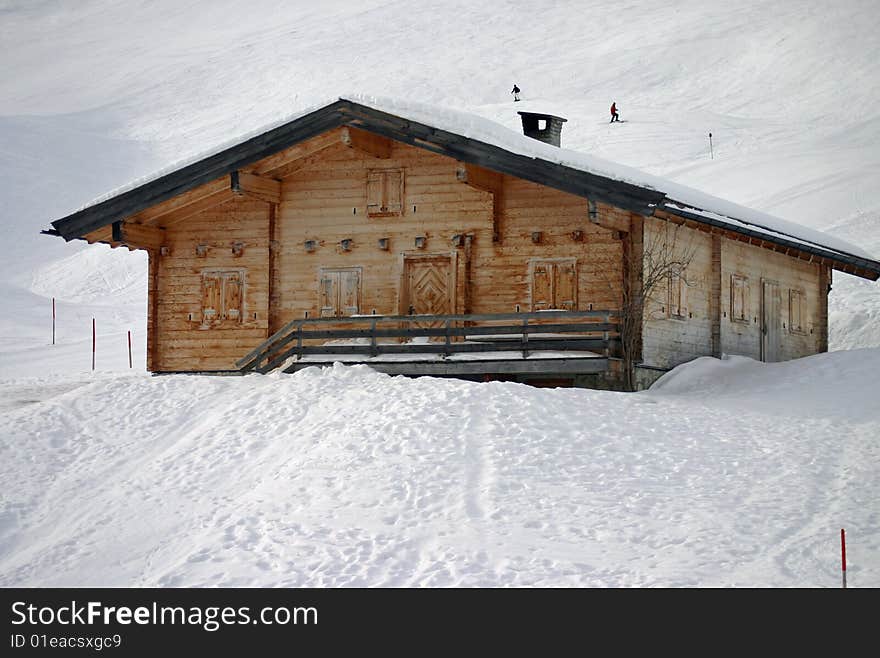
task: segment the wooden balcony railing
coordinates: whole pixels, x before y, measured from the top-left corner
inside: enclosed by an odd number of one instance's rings
[[[587,311],[552,311],[526,313],[380,316],[372,315],[292,320],[260,345],[236,362],[241,371],[270,372],[292,357],[301,358],[316,355],[361,355],[366,358],[390,354],[435,354],[447,356],[466,353],[521,352],[523,358],[528,358],[530,353],[539,350],[592,353],[596,356],[607,356],[618,348],[619,334],[616,311],[603,310]]]

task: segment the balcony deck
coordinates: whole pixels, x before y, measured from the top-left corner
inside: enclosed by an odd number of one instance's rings
[[[387,374],[461,376],[500,374],[543,375],[594,374],[608,370],[608,360],[619,348],[616,311],[563,311],[553,310],[529,313],[383,316],[373,315],[293,320],[236,363],[242,372],[295,372],[307,367],[334,363],[363,364]]]

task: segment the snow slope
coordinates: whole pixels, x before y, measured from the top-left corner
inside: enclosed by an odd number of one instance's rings
[[[569,118],[563,136],[564,146],[643,170],[768,213],[831,232],[875,254],[880,253],[880,147],[880,88],[874,83],[880,47],[880,11],[875,0],[784,3],[633,0],[611,11],[598,0],[486,3],[395,0],[284,2],[253,0],[245,13],[234,0],[195,1],[84,0],[80,2],[3,0],[0,4],[0,42],[5,62],[0,74],[0,171],[5,183],[0,225],[18,247],[0,262],[0,299],[20,322],[7,339],[46,329],[30,320],[45,317],[45,296],[68,297],[64,276],[31,285],[35,270],[84,248],[36,234],[52,220],[125,182],[259,126],[350,90],[462,108],[519,130],[515,108],[548,105]],[[880,287],[838,274],[831,300],[831,343],[835,348],[880,345]],[[129,277],[128,267],[107,258],[101,268],[107,281]],[[99,316],[100,331],[125,332],[133,322]],[[95,262],[66,262],[71,278],[94,270]],[[626,124],[607,124],[610,101],[616,100]],[[513,106],[509,92],[514,81],[523,89],[524,102]],[[122,283],[91,292],[97,305]],[[144,302],[132,295],[128,314],[135,319]],[[707,132],[714,135],[715,159],[708,158]]]
[[[880,586],[880,480],[876,476],[880,415],[875,396],[880,349],[824,354],[792,363],[765,365],[741,358],[726,361],[704,358],[671,372],[649,393],[627,394],[571,389],[537,389],[517,384],[389,377],[360,366],[306,369],[294,375],[219,377],[107,375],[48,390],[39,382],[13,384],[23,398],[0,416],[10,435],[0,446],[0,586],[717,586],[838,587],[838,528],[848,529],[850,586]]]

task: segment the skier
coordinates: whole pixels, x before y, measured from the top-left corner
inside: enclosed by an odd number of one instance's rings
[[[521,90],[519,88],[515,83],[511,92],[514,96],[514,101],[520,101],[519,94]]]
[[[612,115],[611,122],[620,121],[618,112],[616,106],[616,102],[613,102],[610,109],[611,115]]]

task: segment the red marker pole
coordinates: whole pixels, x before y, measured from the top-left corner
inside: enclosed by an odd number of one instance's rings
[[[846,571],[846,553],[845,534],[845,530],[841,529],[840,533],[841,541],[842,569],[842,588],[847,588]]]
[[[56,316],[55,299],[53,296],[52,301],[52,344],[55,345],[55,338]]]
[[[128,334],[128,347],[129,363],[130,369],[133,367],[132,362],[131,339],[131,332],[129,329]]]
[[[96,341],[96,337],[95,318],[93,318],[93,334],[92,339],[93,337],[92,346],[92,370],[95,371],[95,361]]]

